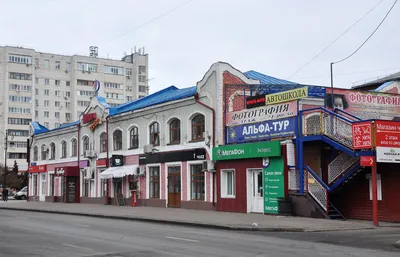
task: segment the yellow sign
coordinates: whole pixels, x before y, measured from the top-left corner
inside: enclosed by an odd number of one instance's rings
[[[308,87],[301,87],[303,88],[299,88],[282,92],[268,95],[265,96],[265,104],[267,105],[281,103],[303,98],[308,97]]]
[[[93,123],[89,126],[89,128],[92,132],[99,124],[102,124],[102,120],[100,118],[96,118]]]

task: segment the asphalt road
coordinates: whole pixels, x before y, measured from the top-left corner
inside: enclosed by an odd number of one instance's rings
[[[71,257],[78,256],[147,257],[170,256],[180,257],[195,256],[272,256],[277,257],[298,256],[303,257],[325,256],[329,257],[342,256],[360,256],[364,257],[373,256],[400,256],[400,250],[394,247],[386,250],[393,250],[387,252],[380,249],[368,249],[364,247],[360,248],[317,242],[324,235],[319,233],[318,240],[311,238],[307,240],[308,234],[304,233],[271,234],[261,233],[237,232],[218,230],[137,222],[66,215],[0,210],[0,257],[50,256]]]

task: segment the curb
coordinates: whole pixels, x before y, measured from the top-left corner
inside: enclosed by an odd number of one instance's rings
[[[305,232],[305,228],[290,228],[270,227],[266,228],[254,227],[239,227],[223,225],[210,224],[200,223],[196,223],[185,221],[163,220],[147,218],[139,217],[116,216],[99,214],[81,213],[69,212],[48,210],[32,209],[17,208],[5,207],[0,207],[0,210],[9,210],[31,212],[46,213],[55,214],[59,214],[77,216],[90,217],[108,219],[113,219],[131,221],[136,221],[152,223],[175,225],[195,227],[202,228],[207,228],[223,230],[242,231],[250,231],[273,232]]]

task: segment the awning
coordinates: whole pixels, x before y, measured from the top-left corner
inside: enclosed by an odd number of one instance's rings
[[[116,178],[121,178],[128,175],[135,175],[138,167],[138,165],[125,165],[127,166],[111,167],[102,172],[99,176],[99,177],[103,179]]]

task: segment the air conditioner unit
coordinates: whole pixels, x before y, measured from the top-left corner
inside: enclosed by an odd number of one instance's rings
[[[210,172],[215,172],[215,165],[214,161],[204,161],[203,164],[203,171]]]
[[[151,144],[147,144],[149,145],[144,145],[144,153],[152,153],[153,151],[153,145]]]
[[[97,155],[96,151],[92,150],[87,150],[85,151],[84,152],[84,157],[87,158],[96,158],[97,156]]]
[[[139,169],[139,176],[145,176],[146,172],[146,167],[144,166],[140,166]]]

